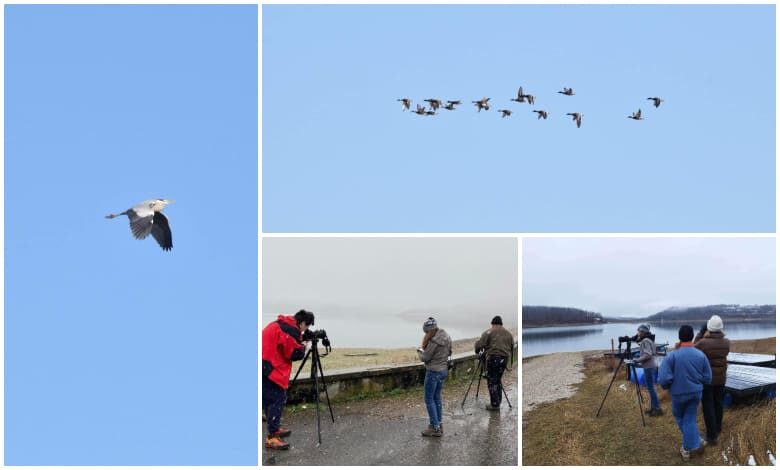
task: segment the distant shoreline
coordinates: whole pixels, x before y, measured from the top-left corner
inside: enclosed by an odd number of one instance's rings
[[[696,319],[664,320],[663,322],[650,320],[646,319],[630,319],[623,321],[607,321],[596,323],[585,322],[569,323],[556,323],[537,325],[523,325],[522,330],[528,329],[558,327],[589,326],[596,326],[610,324],[620,324],[644,322],[650,322],[651,326],[656,326],[666,324],[692,324],[696,325],[706,323],[710,318]],[[776,324],[776,319],[773,317],[766,318],[746,319],[723,319],[725,324],[732,323],[744,323],[771,322]]]

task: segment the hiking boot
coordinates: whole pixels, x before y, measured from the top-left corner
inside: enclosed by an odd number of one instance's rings
[[[680,451],[681,456],[684,462],[690,460],[690,452],[684,449],[685,448],[681,446]]]
[[[291,434],[291,430],[284,428],[279,427],[279,430],[269,436],[274,437],[278,437],[282,438],[289,437]]]
[[[489,411],[498,411],[500,410],[500,406],[494,406],[491,404],[486,404],[485,409]]]
[[[422,431],[422,436],[427,437],[441,437],[443,434],[441,428],[436,428],[429,424],[427,428],[426,429]]]
[[[649,416],[654,417],[663,415],[663,413],[661,409],[659,408],[655,408],[657,409],[652,409],[648,414]]]
[[[704,440],[705,444],[702,445],[709,445],[713,446],[718,444],[718,437],[714,437],[716,438],[708,438]]]
[[[289,444],[283,441],[280,437],[270,436],[266,440],[265,447],[269,449],[278,450],[289,450]]]

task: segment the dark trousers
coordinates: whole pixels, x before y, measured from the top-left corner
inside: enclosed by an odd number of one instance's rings
[[[266,413],[268,433],[270,436],[279,430],[282,413],[283,408],[286,402],[286,390],[282,388],[277,384],[263,376],[262,389],[262,395],[263,411]]]
[[[721,428],[723,413],[723,401],[725,385],[703,385],[702,402],[703,415],[707,431],[707,440],[715,440],[721,432]]]
[[[492,406],[499,407],[502,400],[502,387],[501,380],[508,361],[508,357],[498,356],[489,356],[486,361],[488,389]]]

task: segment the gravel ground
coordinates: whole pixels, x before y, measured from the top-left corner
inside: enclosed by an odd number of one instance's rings
[[[568,352],[566,353],[557,353],[539,356],[524,361],[522,369],[523,411],[531,411],[536,405],[546,402],[566,398],[574,394],[575,390],[574,385],[579,383],[584,379],[583,368],[583,361],[588,353],[580,352]]]

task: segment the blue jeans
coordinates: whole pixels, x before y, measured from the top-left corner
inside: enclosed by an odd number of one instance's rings
[[[682,434],[684,449],[688,451],[695,450],[700,447],[700,437],[697,427],[697,410],[702,397],[702,391],[677,395],[672,395],[672,412],[674,416]]]
[[[660,409],[660,404],[654,385],[654,376],[658,368],[644,368],[644,380],[650,396],[651,405],[651,409]]]
[[[442,409],[441,392],[443,384],[448,374],[447,370],[441,371],[436,371],[426,370],[424,382],[424,399],[428,412],[430,425],[436,428],[440,427],[442,416]]]

